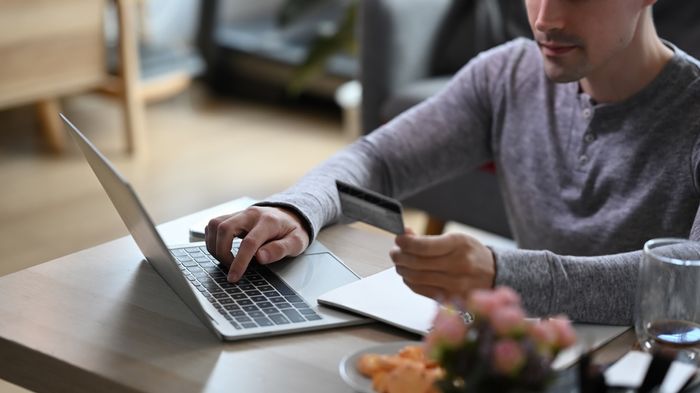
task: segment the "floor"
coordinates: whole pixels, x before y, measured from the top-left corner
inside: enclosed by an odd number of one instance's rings
[[[125,154],[120,112],[114,102],[101,96],[89,94],[66,98],[63,103],[64,111],[73,121],[114,163],[133,184],[157,224],[242,196],[261,198],[289,186],[308,170],[347,144],[350,138],[344,133],[339,113],[307,107],[288,107],[212,97],[199,85],[168,101],[148,106],[147,114],[149,154],[136,159]],[[47,153],[38,134],[33,108],[27,107],[0,111],[0,246],[0,276],[126,235],[126,230],[97,181],[73,143],[68,140],[66,153],[58,156]],[[415,229],[425,226],[425,215],[415,211],[407,211],[406,222]],[[0,392],[22,392],[26,391],[0,380]],[[504,242],[499,238],[473,231],[488,243]],[[472,230],[451,224],[447,230]]]

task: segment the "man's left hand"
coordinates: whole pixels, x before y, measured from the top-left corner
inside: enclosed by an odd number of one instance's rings
[[[415,235],[412,231],[407,230],[406,234],[397,236],[395,241],[396,245],[390,252],[390,256],[395,264],[398,274],[402,276],[404,282],[415,292],[440,301],[456,300],[464,301],[472,290],[476,289],[493,288],[495,276],[495,261],[491,250],[475,239],[465,234],[457,233],[451,233],[434,236]]]

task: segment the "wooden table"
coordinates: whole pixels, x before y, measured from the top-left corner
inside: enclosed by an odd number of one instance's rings
[[[204,327],[144,259],[130,237],[125,237],[0,278],[0,378],[36,391],[105,392],[119,391],[178,392],[212,391],[261,392],[352,392],[338,374],[338,362],[348,353],[374,344],[417,337],[380,324],[376,324],[227,343],[220,342]],[[319,239],[362,277],[390,267],[388,252],[392,237],[356,226],[336,226],[323,231]],[[219,206],[158,226],[168,244],[187,243],[189,226],[220,211]],[[616,355],[630,345],[624,338],[606,347],[608,356]],[[248,201],[238,200],[224,205],[234,211]]]

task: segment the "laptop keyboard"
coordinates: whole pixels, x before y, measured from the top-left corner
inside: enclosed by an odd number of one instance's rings
[[[203,246],[174,249],[170,250],[186,277],[195,287],[236,329],[245,329],[283,325],[319,320],[322,318],[292,289],[266,267],[252,262],[240,281],[234,284],[226,280],[227,271]]]

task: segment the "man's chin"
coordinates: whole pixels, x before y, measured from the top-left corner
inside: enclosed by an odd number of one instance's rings
[[[558,66],[545,64],[545,73],[548,79],[555,83],[565,83],[574,82],[580,80],[582,77],[579,72],[577,72]]]

